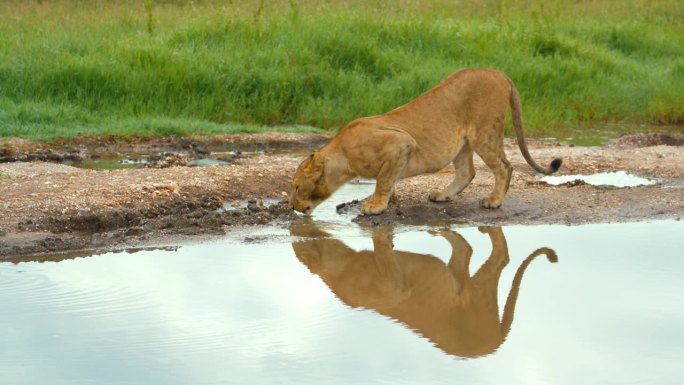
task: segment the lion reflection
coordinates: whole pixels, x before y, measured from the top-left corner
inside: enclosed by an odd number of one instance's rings
[[[499,280],[503,269],[509,262],[508,247],[503,233],[500,227],[481,227],[480,231],[489,235],[492,245],[492,253],[473,277],[468,274],[472,248],[457,232],[445,231],[439,233],[451,244],[452,252],[448,265],[432,255],[393,250],[392,231],[386,227],[373,229],[374,250],[356,251],[308,224],[292,229],[293,235],[304,236],[316,238],[294,242],[293,247],[298,259],[309,268],[312,273],[317,274],[342,301],[350,306],[370,309],[399,321],[428,338],[446,353],[463,357],[481,356],[494,352],[504,341],[511,327],[520,284],[525,270],[536,256],[543,254],[552,262],[558,261],[555,252],[547,248],[539,248],[525,259],[517,270],[500,320],[497,293]]]

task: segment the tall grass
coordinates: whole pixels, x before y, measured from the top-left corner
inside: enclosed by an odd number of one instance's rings
[[[138,135],[175,135],[248,131],[292,125],[333,130],[356,117],[381,113],[411,100],[459,68],[478,66],[500,68],[514,80],[522,95],[527,131],[550,132],[554,127],[599,122],[614,122],[671,124],[684,122],[684,3],[680,1],[591,1],[575,2],[522,0],[338,1],[153,1],[0,1],[0,136],[22,136],[34,138],[68,137],[79,134]]]

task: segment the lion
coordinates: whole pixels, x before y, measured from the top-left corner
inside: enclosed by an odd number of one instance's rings
[[[345,126],[327,144],[304,160],[297,169],[293,178],[290,205],[293,209],[308,215],[323,201],[344,184],[356,177],[376,179],[375,191],[362,205],[362,214],[379,214],[386,210],[395,185],[400,179],[437,171],[452,163],[455,169],[455,176],[452,182],[440,191],[434,191],[429,194],[429,200],[435,202],[449,202],[474,179],[473,153],[477,153],[494,174],[495,182],[492,193],[479,201],[482,208],[500,208],[510,184],[512,168],[505,155],[503,144],[505,118],[509,105],[512,112],[512,120],[521,153],[531,168],[543,174],[551,174],[558,170],[563,160],[555,157],[548,168],[541,167],[531,158],[524,139],[520,96],[513,82],[502,72],[492,69],[464,69],[453,74],[438,85],[414,100],[385,114],[357,119]]]
[[[463,357],[476,357],[494,353],[505,340],[512,326],[518,295],[525,271],[537,256],[544,254],[549,262],[556,263],[559,259],[552,249],[545,247],[538,248],[523,261],[516,270],[501,317],[499,312],[498,289],[501,274],[510,261],[506,239],[501,227],[479,227],[480,231],[488,235],[491,242],[491,255],[472,277],[469,268],[473,250],[466,240],[456,232],[448,230],[439,233],[451,245],[451,254],[448,264],[429,254],[421,254],[393,249],[393,230],[382,226],[373,228],[373,250],[356,251],[328,234],[305,224],[291,229],[292,235],[314,237],[295,241],[292,245],[298,259],[314,274],[318,275],[337,297],[350,307],[369,309],[403,323],[410,329],[426,337],[447,354]]]

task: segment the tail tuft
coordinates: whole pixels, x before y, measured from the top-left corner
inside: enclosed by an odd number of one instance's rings
[[[552,160],[552,161],[549,168],[550,173],[553,173],[557,171],[560,167],[562,163],[562,159],[560,158],[556,158]]]

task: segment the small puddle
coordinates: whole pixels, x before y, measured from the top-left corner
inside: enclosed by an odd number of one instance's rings
[[[374,193],[375,185],[375,180],[354,179],[334,192],[332,196],[320,204],[312,213],[311,218],[317,221],[329,224],[338,224],[348,228],[352,219],[360,214],[360,205],[350,205],[343,210],[341,205],[346,205],[354,201],[362,201]]]
[[[653,185],[657,181],[630,174],[624,171],[618,171],[616,172],[607,172],[588,175],[573,175],[545,176],[539,179],[541,181],[553,185],[560,185],[566,183],[571,183],[578,180],[587,184],[598,186],[610,186],[622,188],[625,187],[632,187],[648,185]]]
[[[244,211],[246,209],[250,209],[259,210],[264,208],[268,208],[280,202],[280,199],[272,198],[265,199],[252,199],[243,201],[233,202],[228,202],[224,203],[221,207],[216,210],[219,213]]]
[[[344,226],[315,219],[289,230],[269,227],[227,235],[223,240],[165,250],[140,250],[135,253],[112,253],[82,258],[54,257],[50,262],[0,262],[0,347],[0,368],[4,383],[29,385],[98,383],[155,384],[265,383],[329,384],[370,383],[424,384],[431,383],[528,384],[680,383],[680,363],[684,361],[684,237],[684,220],[572,226],[442,227],[362,228],[349,223]]]
[[[156,163],[165,162],[170,165],[182,164],[191,167],[223,166],[233,164],[235,160],[264,153],[263,151],[255,152],[231,151],[221,151],[209,153],[200,157],[188,152],[159,152],[151,154],[138,153],[132,154],[119,154],[115,156],[106,156],[91,158],[78,162],[72,163],[75,167],[98,170],[107,170],[129,168],[139,168],[148,166],[151,163]]]
[[[147,163],[147,159],[133,159],[126,157],[105,157],[101,158],[89,159],[79,162],[72,163],[73,166],[85,169],[98,170],[110,170],[130,168],[138,168],[143,167]]]

